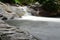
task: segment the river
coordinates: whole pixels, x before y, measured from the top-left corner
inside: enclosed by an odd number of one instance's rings
[[[24,30],[29,31],[30,34],[34,35],[35,37],[37,37],[39,40],[60,40],[60,19],[59,18],[35,17],[35,16],[31,16],[30,14],[29,16],[26,15],[26,16],[23,16],[22,18],[17,18],[13,20],[8,20],[4,22],[8,23],[9,25],[16,26],[17,28],[24,29]],[[25,10],[27,14],[27,11]],[[25,9],[25,8],[24,8]]]

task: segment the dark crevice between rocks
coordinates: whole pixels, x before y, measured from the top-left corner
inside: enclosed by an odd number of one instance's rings
[[[3,40],[1,38],[0,36],[0,40]]]
[[[5,17],[3,17],[2,20],[7,20],[7,18]]]

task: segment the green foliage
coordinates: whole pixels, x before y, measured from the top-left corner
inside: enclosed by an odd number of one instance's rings
[[[15,3],[22,4],[30,4],[36,2],[33,0],[15,0]]]
[[[19,4],[30,4],[35,2],[35,0],[0,0],[1,1],[5,3],[13,3],[16,4],[14,3]]]
[[[55,11],[55,13],[58,9],[58,5],[52,1],[47,1],[49,2],[44,3],[42,7],[46,10],[51,12]]]
[[[58,0],[0,0],[1,1],[5,3],[6,3],[19,4],[23,5],[26,4],[24,5],[28,4],[26,5],[32,4],[36,2],[40,2],[38,3],[42,4],[43,9],[44,9],[51,12],[52,11],[57,11],[58,9],[59,8],[60,8],[58,5]]]
[[[0,0],[1,2],[6,3],[15,3],[15,0]]]
[[[44,9],[51,12],[56,12],[58,10],[58,6],[57,2],[58,4],[57,0],[36,0],[41,4],[42,4],[43,9]]]

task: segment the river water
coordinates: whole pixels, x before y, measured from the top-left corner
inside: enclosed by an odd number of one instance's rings
[[[16,20],[12,20],[4,21],[10,25],[17,26],[15,27],[20,28],[30,32],[30,34],[34,35],[36,37],[40,40],[60,40],[60,20],[59,22],[60,19],[49,18],[41,17],[36,17],[30,16],[32,17],[27,16],[23,16],[23,18],[16,18]],[[44,20],[45,20],[45,21],[44,22]]]

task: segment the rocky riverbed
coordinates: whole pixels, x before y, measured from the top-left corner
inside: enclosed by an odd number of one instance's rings
[[[38,40],[38,39],[29,33],[29,32],[22,29],[18,28],[14,26],[11,26],[4,22],[5,21],[0,20],[0,40]]]
[[[60,31],[59,33],[60,29],[60,19],[58,18],[54,18],[40,17],[36,17],[36,14],[35,15],[36,11],[26,6],[17,6],[19,7],[8,5],[10,4],[5,4],[1,2],[0,3],[0,40],[60,40]],[[31,14],[32,12],[35,16],[32,16]],[[37,14],[39,12],[38,10]],[[38,14],[38,16],[39,16],[39,15]]]
[[[5,21],[4,23],[5,20],[11,20],[9,19],[13,20],[15,18],[20,18],[26,13],[28,13],[23,9],[24,8],[20,6],[20,7],[13,6],[4,4],[5,3],[0,2],[0,40],[38,40],[38,39],[27,31],[23,30],[25,29],[18,28],[15,26],[8,25]],[[25,6],[25,8],[26,8],[26,7]]]

